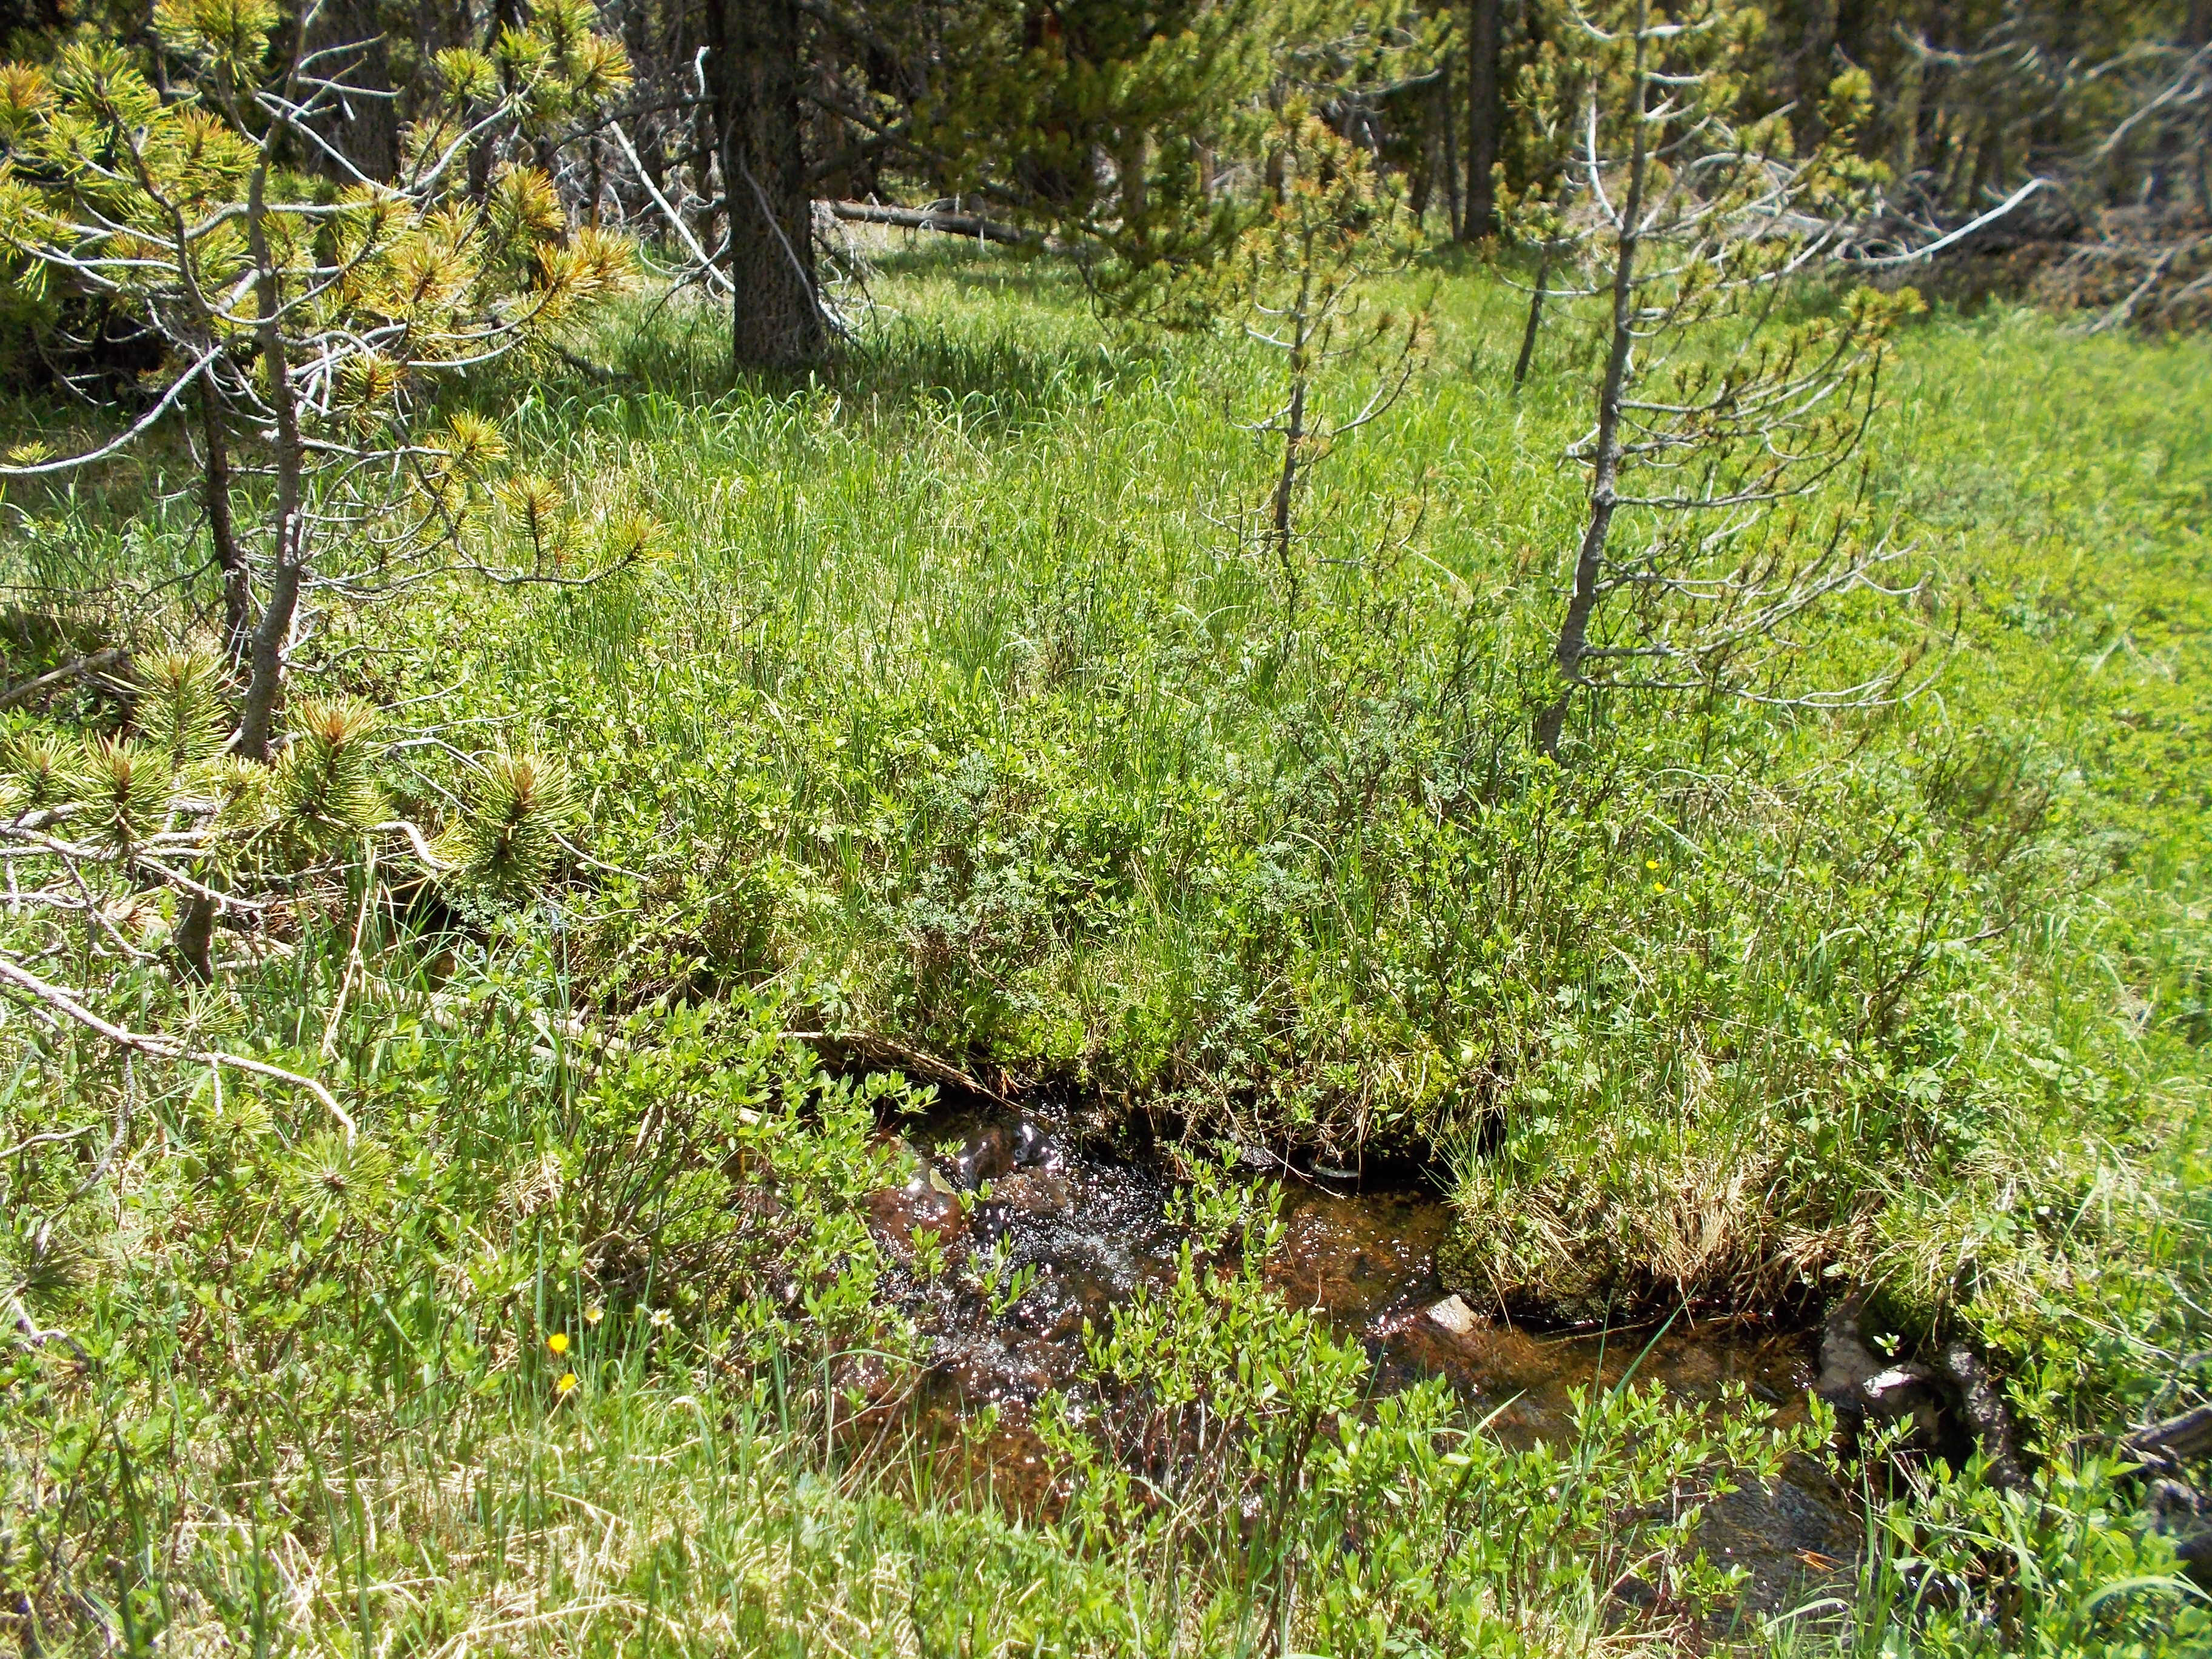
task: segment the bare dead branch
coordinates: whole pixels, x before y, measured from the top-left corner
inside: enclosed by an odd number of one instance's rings
[[[35,975],[3,954],[0,956],[0,980],[47,1010],[59,1013],[92,1030],[118,1048],[171,1060],[188,1060],[214,1066],[228,1066],[289,1085],[312,1094],[340,1124],[349,1143],[357,1133],[357,1123],[323,1085],[313,1079],[268,1063],[221,1050],[197,1048],[172,1036],[135,1032],[106,1019],[83,1005],[72,994]]]

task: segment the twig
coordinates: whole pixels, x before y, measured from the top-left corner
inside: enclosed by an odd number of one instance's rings
[[[186,389],[198,379],[220,352],[220,346],[210,349],[181,377],[170,386],[153,408],[130,428],[108,443],[87,453],[48,462],[21,465],[0,465],[0,477],[31,477],[63,471],[93,464],[125,448],[161,419]]]
[[[434,872],[446,872],[456,866],[440,858],[433,852],[421,829],[405,819],[395,819],[380,823],[373,827],[378,832],[395,831],[404,835],[411,845],[418,859]],[[372,848],[371,859],[373,869],[374,851]]]
[[[1854,265],[1889,266],[1925,259],[2008,216],[2031,195],[2051,184],[2050,179],[2039,177],[2031,179],[1996,207],[1922,247],[1892,255],[1871,256],[1843,255],[1843,263]]]
[[[13,1326],[32,1346],[40,1346],[55,1342],[62,1342],[70,1347],[81,1361],[88,1360],[88,1355],[80,1342],[66,1330],[59,1328],[40,1328],[19,1297],[11,1294],[9,1299],[14,1315]]]
[[[123,1146],[129,1126],[132,1100],[136,1091],[135,1075],[129,1055],[125,1055],[124,1087],[119,1095],[111,1136],[106,1147],[90,1171],[79,1181],[66,1197],[38,1224],[32,1235],[34,1255],[45,1255],[55,1220],[92,1190],[106,1174]]]
[[[0,694],[0,709],[14,707],[33,697],[44,690],[70,678],[94,672],[110,665],[121,659],[125,654],[122,647],[109,647],[77,659],[21,685]]]
[[[585,853],[556,830],[553,832],[555,840],[559,845],[583,865],[642,882],[649,878],[637,872],[594,858]]]
[[[733,291],[731,281],[703,249],[687,224],[653,181],[619,121],[611,125],[610,131],[651,198],[686,246],[708,283],[726,294]]]
[[[375,844],[371,839],[367,845],[362,893],[339,990],[333,1002],[319,1051],[325,1064],[334,1058],[337,1036],[356,970],[362,969],[362,944],[370,905],[375,891]]]

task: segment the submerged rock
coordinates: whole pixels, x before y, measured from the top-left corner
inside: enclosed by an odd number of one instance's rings
[[[971,1191],[1012,1170],[1015,1159],[1015,1137],[1005,1126],[991,1125],[978,1130],[965,1141],[950,1160],[949,1178],[963,1191]]]
[[[994,1182],[989,1202],[1013,1215],[1039,1217],[1060,1214],[1068,1209],[1074,1201],[1074,1187],[1066,1176],[1053,1170],[1018,1170]]]
[[[965,1232],[969,1218],[956,1193],[941,1189],[921,1174],[902,1187],[878,1188],[865,1200],[872,1231],[899,1259],[910,1251],[920,1234],[927,1233],[949,1244]]]

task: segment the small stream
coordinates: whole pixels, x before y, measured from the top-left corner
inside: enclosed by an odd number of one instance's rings
[[[910,1180],[872,1196],[872,1225],[895,1262],[909,1259],[915,1230],[939,1236],[947,1253],[1001,1249],[1009,1268],[1035,1267],[1034,1285],[1000,1318],[953,1273],[930,1279],[893,1267],[887,1284],[933,1342],[921,1401],[925,1415],[946,1422],[1000,1407],[979,1456],[994,1492],[1018,1509],[1048,1504],[1050,1474],[1024,1409],[1043,1392],[1075,1380],[1085,1321],[1103,1328],[1118,1302],[1173,1279],[1182,1234],[1168,1216],[1170,1184],[1155,1164],[1102,1153],[1050,1120],[987,1112],[944,1115],[902,1134],[916,1159]],[[1316,1180],[1279,1169],[1254,1177],[1280,1180],[1285,1237],[1266,1270],[1289,1303],[1318,1310],[1367,1349],[1382,1390],[1440,1375],[1480,1413],[1498,1412],[1492,1430],[1510,1444],[1560,1438],[1571,1431],[1571,1389],[1617,1383],[1631,1368],[1680,1398],[1717,1401],[1725,1385],[1739,1382],[1788,1421],[1802,1419],[1815,1372],[1816,1334],[1723,1324],[1679,1325],[1652,1340],[1651,1328],[1543,1334],[1447,1304],[1434,1264],[1449,1214],[1431,1192]],[[1750,1571],[1749,1608],[1770,1613],[1796,1603],[1851,1566],[1861,1537],[1851,1498],[1817,1464],[1795,1459],[1772,1489],[1747,1488],[1714,1504],[1705,1523],[1708,1551]]]

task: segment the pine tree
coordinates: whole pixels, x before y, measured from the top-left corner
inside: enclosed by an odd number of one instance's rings
[[[289,643],[305,594],[370,568],[386,584],[464,549],[474,491],[504,452],[495,428],[471,415],[425,426],[426,391],[436,380],[540,344],[628,281],[628,245],[589,226],[572,227],[533,153],[618,92],[629,76],[620,46],[592,31],[589,0],[546,0],[528,27],[504,30],[489,53],[462,47],[440,53],[441,100],[408,130],[398,179],[374,179],[322,140],[318,126],[347,99],[345,52],[310,51],[305,16],[285,19],[270,0],[160,0],[158,77],[118,43],[92,38],[66,45],[51,65],[0,66],[0,278],[20,303],[91,298],[126,316],[163,349],[143,387],[144,413],[113,439],[66,454],[11,453],[0,479],[53,478],[123,453],[185,410],[196,412],[208,521],[225,580],[228,642],[246,674],[234,748],[243,757],[268,757]],[[258,536],[240,527],[232,482],[243,459],[272,482]],[[469,195],[465,162],[473,153],[497,158],[481,201]],[[298,171],[300,157],[340,173],[337,185]]]
[[[1577,10],[1575,99],[1574,193],[1559,225],[1583,301],[1596,306],[1605,350],[1595,374],[1594,427],[1571,453],[1589,477],[1583,531],[1573,554],[1553,658],[1559,684],[1534,721],[1537,746],[1556,756],[1572,698],[1607,690],[1744,691],[1787,660],[1786,628],[1821,600],[1870,581],[1889,550],[1864,538],[1853,508],[1815,499],[1847,467],[1875,412],[1887,332],[1918,298],[1859,289],[1842,306],[1801,324],[1782,320],[1784,290],[1833,246],[1875,177],[1848,143],[1867,96],[1863,76],[1838,77],[1824,118],[1827,138],[1800,154],[1785,109],[1747,119],[1741,110],[1760,44],[1760,14],[1732,0],[1696,0],[1661,11],[1648,0],[1618,0]]]
[[[1427,322],[1423,310],[1397,311],[1375,304],[1370,285],[1376,276],[1405,268],[1419,243],[1396,181],[1383,175],[1365,153],[1296,102],[1287,107],[1273,149],[1279,185],[1242,236],[1217,302],[1251,338],[1280,356],[1280,400],[1249,428],[1278,447],[1275,480],[1264,514],[1264,536],[1285,580],[1286,616],[1295,616],[1300,593],[1295,514],[1312,470],[1336,444],[1382,416],[1404,392],[1420,362]]]

